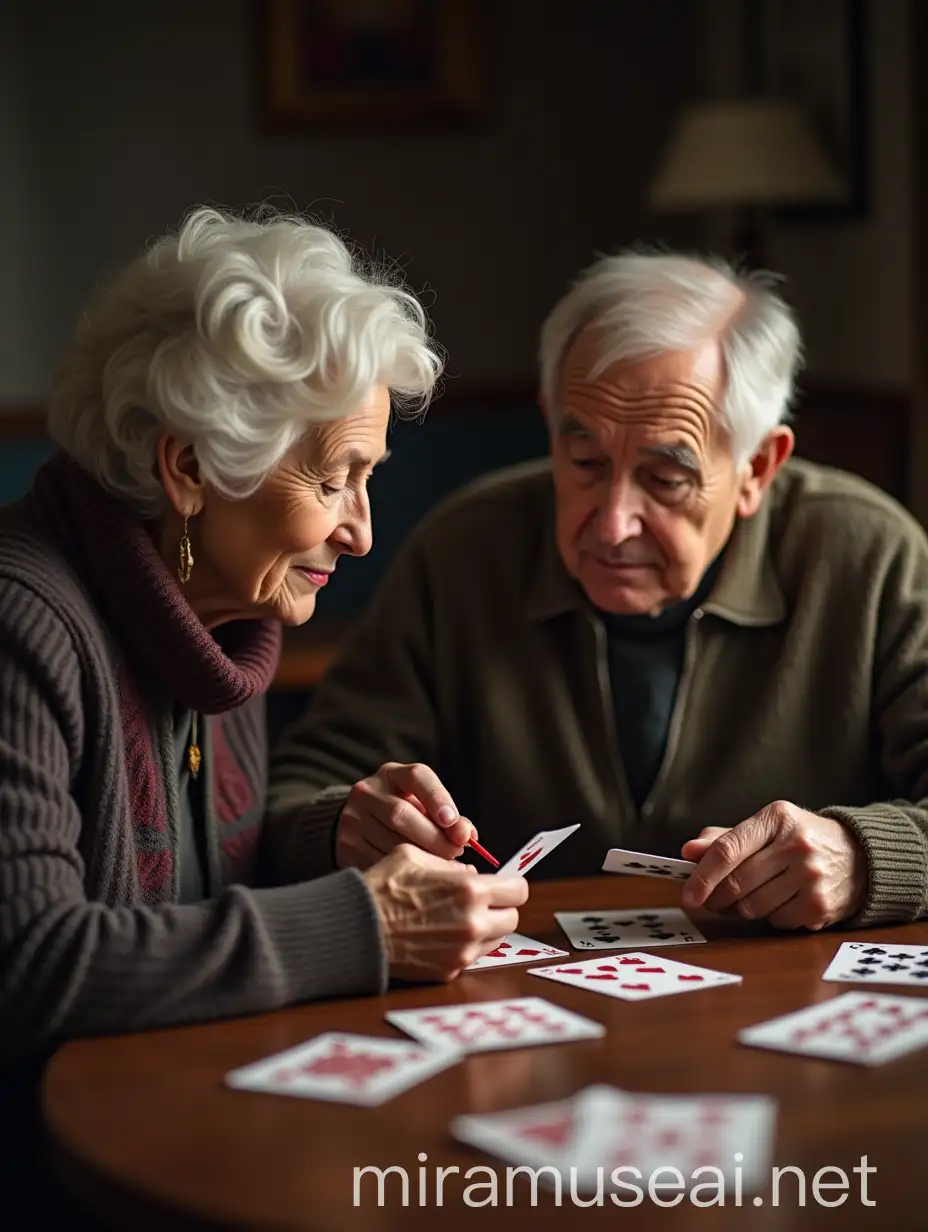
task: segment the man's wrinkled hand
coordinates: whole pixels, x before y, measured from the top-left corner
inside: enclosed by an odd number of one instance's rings
[[[711,911],[753,920],[766,920],[776,928],[819,930],[857,914],[866,900],[868,884],[868,863],[863,848],[851,830],[834,819],[821,817],[784,800],[772,803],[733,828],[708,827],[682,847],[681,857],[697,863],[682,892],[683,907],[705,907]]]

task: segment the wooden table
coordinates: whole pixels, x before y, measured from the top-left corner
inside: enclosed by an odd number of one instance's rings
[[[430,1230],[463,1226],[508,1230],[527,1217],[533,1229],[585,1227],[770,1232],[871,1228],[923,1230],[928,1224],[924,1180],[928,1119],[928,1049],[875,1068],[758,1050],[734,1042],[738,1029],[849,991],[854,986],[822,982],[820,977],[839,941],[857,938],[928,944],[928,924],[884,927],[866,933],[782,934],[758,925],[694,915],[709,944],[668,949],[667,956],[742,974],[744,983],[632,1004],[531,977],[523,967],[471,973],[446,986],[408,987],[379,998],[313,1004],[255,1018],[68,1044],[47,1069],[43,1104],[61,1175],[83,1204],[110,1226],[136,1230],[178,1228]],[[773,1163],[804,1170],[806,1206],[799,1205],[797,1177],[785,1175],[776,1207],[769,1188],[760,1208],[746,1195],[740,1205],[658,1208],[646,1196],[638,1207],[576,1207],[567,1188],[560,1209],[541,1185],[533,1209],[531,1183],[517,1176],[507,1205],[505,1162],[458,1145],[448,1134],[449,1119],[461,1112],[485,1112],[563,1097],[596,1080],[637,1092],[772,1093],[780,1103]],[[391,1008],[450,1003],[538,994],[607,1025],[606,1039],[478,1054],[373,1110],[224,1088],[225,1073],[330,1029],[398,1036],[382,1017]],[[566,948],[552,911],[678,904],[678,886],[635,877],[535,883],[519,927],[531,936]],[[821,1167],[841,1167],[851,1183],[844,1205],[828,1209],[814,1202],[811,1179]],[[376,1177],[369,1173],[354,1206],[354,1167],[405,1167],[411,1179],[409,1206],[403,1208],[398,1176],[387,1176],[385,1205],[378,1206]],[[466,1206],[463,1189],[488,1173],[463,1174],[477,1164],[491,1167],[500,1181],[497,1207]],[[436,1207],[435,1166],[460,1166],[445,1179],[443,1205]],[[861,1156],[873,1167],[866,1195],[876,1206],[861,1205]],[[417,1177],[423,1151],[429,1187],[420,1206]],[[842,1192],[823,1190],[831,1202]],[[490,1193],[471,1191],[476,1202]]]

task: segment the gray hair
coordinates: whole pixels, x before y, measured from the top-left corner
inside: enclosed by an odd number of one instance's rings
[[[577,336],[590,326],[597,330],[596,363],[589,377],[594,380],[616,362],[640,360],[664,353],[691,349],[718,334],[726,368],[726,393],[718,413],[731,438],[737,466],[743,465],[773,428],[788,419],[796,375],[802,360],[800,332],[789,308],[774,290],[775,276],[764,273],[741,273],[723,260],[660,252],[629,251],[599,259],[580,276],[546,319],[540,338],[541,391],[550,414],[557,417],[561,369],[566,353]]]
[[[346,417],[360,410],[375,384],[388,386],[397,414],[423,412],[442,372],[443,356],[429,338],[425,312],[416,298],[385,270],[377,270],[330,230],[298,217],[263,211],[249,218],[202,207],[190,213],[177,231],[160,238],[96,295],[62,361],[50,400],[48,430],[53,440],[108,490],[126,500],[143,516],[158,516],[167,501],[156,471],[158,437],[166,430],[190,436],[204,479],[231,500],[251,495],[312,424]]]

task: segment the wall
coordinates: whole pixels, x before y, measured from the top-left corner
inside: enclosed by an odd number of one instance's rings
[[[81,301],[99,275],[201,200],[238,206],[268,197],[331,217],[357,240],[402,261],[414,286],[427,291],[439,338],[450,350],[452,375],[486,382],[533,373],[537,330],[546,309],[595,248],[633,241],[649,228],[638,203],[657,148],[682,99],[702,88],[701,59],[690,54],[701,38],[702,2],[642,4],[637,0],[575,0],[570,4],[496,0],[488,5],[495,83],[489,124],[469,132],[271,135],[256,120],[254,6],[246,0],[161,0],[154,6],[103,0],[6,0],[8,32],[20,27],[7,52],[19,73],[8,76],[2,153],[13,150],[14,217],[4,217],[5,251],[21,263],[19,283],[40,276],[43,297],[22,303],[16,284],[0,284],[0,320],[16,319],[15,342],[0,369],[0,404],[44,395],[58,348],[68,336]],[[670,237],[689,235],[686,224],[676,223]]]
[[[778,230],[771,245],[774,260],[788,275],[806,326],[811,364],[819,378],[855,386],[909,389],[912,379],[913,330],[912,271],[913,260],[911,103],[912,91],[909,50],[908,0],[869,0],[867,7],[868,33],[866,47],[869,69],[869,130],[872,165],[870,214],[861,221]]]
[[[870,153],[870,204],[864,218],[780,224],[768,236],[769,263],[787,277],[786,290],[800,314],[806,339],[808,366],[817,382],[858,390],[907,391],[912,381],[913,315],[912,293],[913,229],[911,202],[913,154],[911,128],[912,88],[909,41],[909,0],[864,0],[864,51],[867,106],[867,141]],[[738,24],[740,0],[707,0],[707,69],[712,92],[722,98],[743,86]]]
[[[48,295],[39,267],[41,246],[33,212],[36,202],[30,164],[36,156],[30,141],[28,96],[30,91],[22,49],[26,38],[20,5],[0,3],[0,271],[0,401],[25,402],[44,388],[46,382]]]

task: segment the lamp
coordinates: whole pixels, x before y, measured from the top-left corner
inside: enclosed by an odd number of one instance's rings
[[[846,187],[831,166],[800,106],[786,99],[740,99],[694,105],[684,110],[647,194],[650,207],[661,212],[685,212],[695,210],[734,209],[741,215],[740,243],[752,263],[762,264],[763,213],[773,207],[791,204],[841,201],[846,195]]]

